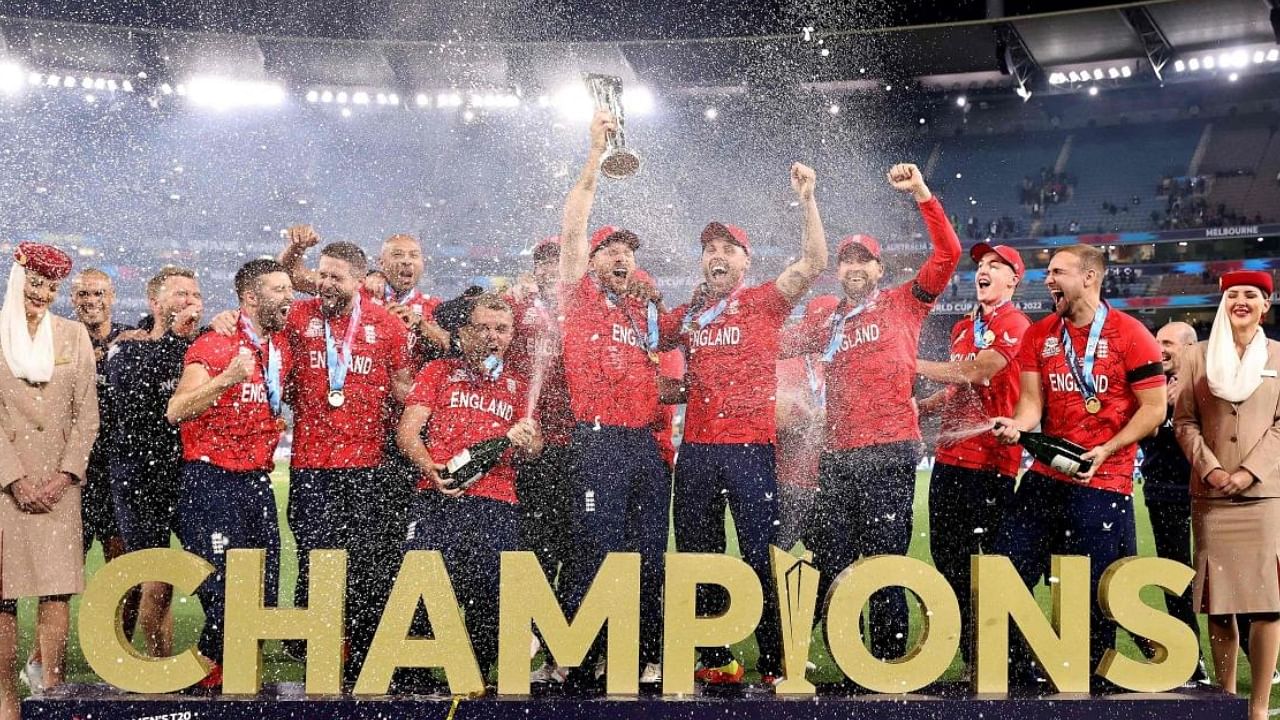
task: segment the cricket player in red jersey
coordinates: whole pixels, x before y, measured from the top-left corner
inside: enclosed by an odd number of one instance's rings
[[[995,418],[994,435],[1005,444],[1017,443],[1020,433],[1041,426],[1043,432],[1089,449],[1083,457],[1093,462],[1088,471],[1069,477],[1038,461],[1022,476],[1011,511],[997,539],[996,552],[1010,557],[1029,586],[1048,573],[1050,555],[1082,555],[1090,557],[1092,597],[1096,598],[1098,581],[1115,560],[1137,553],[1132,495],[1134,465],[1138,441],[1151,435],[1166,419],[1166,388],[1160,347],[1150,332],[1135,318],[1111,308],[1100,296],[1105,267],[1102,250],[1078,244],[1057,250],[1050,263],[1045,280],[1054,304],[1054,313],[1033,324],[1025,335],[1019,356],[1020,394],[1013,416]],[[1114,645],[1117,625],[1094,605],[1091,620],[1091,668],[1096,667],[1105,651]],[[1017,642],[1011,671],[1016,683],[1030,684],[1032,671],[1024,648]]]
[[[747,233],[739,227],[712,222],[701,232],[703,281],[691,302],[673,311],[681,319],[680,338],[688,353],[687,398],[684,434],[675,471],[673,511],[676,543],[681,552],[716,553],[725,550],[725,507],[732,511],[740,553],[768,588],[773,577],[769,554],[779,523],[775,457],[777,440],[775,394],[781,330],[794,305],[827,266],[826,239],[814,194],[816,179],[813,169],[796,162],[790,170],[791,185],[803,207],[800,257],[774,280],[749,288],[744,282],[751,263],[751,246]],[[768,685],[781,677],[781,644],[778,612],[772,593],[766,593],[765,609],[756,631],[760,652],[757,670]],[[745,669],[726,647],[701,649],[697,679],[714,684],[741,683]],[[713,615],[723,612],[727,598],[721,588],[700,587],[702,612]]]
[[[220,686],[224,628],[226,552],[234,548],[263,548],[267,550],[266,601],[274,604],[278,592],[280,536],[270,474],[274,466],[273,455],[282,432],[283,382],[290,369],[290,355],[277,334],[284,326],[294,297],[288,273],[276,260],[255,259],[242,266],[234,278],[240,304],[237,335],[230,337],[207,331],[188,348],[181,378],[165,414],[169,422],[180,426],[184,464],[177,512],[179,537],[185,549],[211,563],[216,570],[196,589],[207,617],[197,645],[202,654],[216,663],[201,685],[209,689]]]
[[[931,193],[915,164],[898,164],[887,173],[891,186],[914,197],[928,229],[933,251],[911,282],[887,290],[878,288],[884,272],[878,240],[864,234],[845,237],[838,247],[838,275],[845,297],[835,311],[804,322],[784,345],[784,355],[817,353],[826,364],[827,411],[826,449],[819,462],[819,492],[812,524],[804,538],[822,575],[819,598],[839,572],[863,555],[906,554],[910,542],[915,474],[921,451],[921,434],[912,397],[920,330],[938,295],[946,288],[960,259],[961,245],[940,203]],[[871,650],[880,658],[898,658],[906,651],[909,618],[903,590],[878,592],[870,601]]]
[[[418,496],[412,509],[406,550],[434,549],[441,551],[462,607],[466,607],[466,624],[482,673],[486,673],[497,661],[499,570],[500,552],[519,549],[520,514],[517,503],[514,455],[537,456],[543,445],[536,419],[526,415],[528,386],[526,380],[503,361],[514,334],[514,317],[510,306],[500,297],[488,293],[475,298],[469,323],[459,330],[463,357],[431,361],[419,372],[407,400],[398,433],[399,446],[421,471]],[[506,437],[512,444],[496,465],[464,489],[442,479],[440,475],[451,458],[483,441]]]
[[[641,663],[644,682],[660,681],[662,563],[667,544],[670,482],[650,427],[659,410],[658,371],[662,310],[652,297],[656,291],[635,279],[638,236],[627,230],[605,226],[588,238],[587,225],[608,133],[617,126],[608,112],[597,112],[591,124],[591,148],[579,178],[567,197],[564,211],[560,264],[565,372],[576,425],[572,442],[579,461],[579,495],[575,507],[577,557],[567,575],[567,612],[575,613],[600,563],[610,551],[641,553]],[[648,302],[633,293],[650,296]]]
[[[321,249],[318,272],[318,297],[294,302],[283,334],[295,363],[288,383],[295,419],[288,516],[299,551],[299,577],[294,604],[305,607],[308,552],[318,548],[348,550],[348,628],[352,649],[346,677],[356,678],[401,557],[405,511],[402,488],[380,472],[387,435],[386,413],[393,402],[402,402],[413,380],[404,325],[384,308],[368,301],[357,291],[368,269],[364,253],[354,244],[337,242]]]
[[[992,552],[999,528],[1011,503],[1021,460],[1021,447],[1000,444],[988,431],[990,418],[1011,415],[1019,394],[1018,352],[1030,321],[1011,301],[1026,268],[1018,251],[1010,246],[977,243],[969,253],[977,265],[975,284],[978,304],[974,311],[955,323],[952,330],[949,362],[917,361],[918,374],[948,386],[920,404],[922,413],[937,409],[941,414],[941,431],[929,488],[930,546],[935,565],[954,587],[963,618],[970,618],[970,555]],[[962,624],[961,655],[969,662],[970,622]]]

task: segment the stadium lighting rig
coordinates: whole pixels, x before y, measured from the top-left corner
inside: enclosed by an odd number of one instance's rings
[[[1205,53],[1177,59],[1174,63],[1174,70],[1178,73],[1221,70],[1232,74],[1250,67],[1272,64],[1280,61],[1280,51],[1275,48],[1265,49],[1256,48],[1251,51],[1245,48],[1237,48],[1217,53]]]

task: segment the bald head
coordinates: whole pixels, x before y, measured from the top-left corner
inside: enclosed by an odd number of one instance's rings
[[[89,267],[82,270],[72,278],[71,302],[77,318],[93,332],[97,332],[104,327],[109,328],[114,300],[114,288],[110,277],[98,268]]]
[[[1160,328],[1156,335],[1157,341],[1161,348],[1163,369],[1166,374],[1175,374],[1177,356],[1187,348],[1196,344],[1197,340],[1196,330],[1186,322],[1175,321],[1167,324]]]
[[[417,239],[408,234],[397,234],[389,237],[383,244],[379,259],[379,267],[386,277],[388,284],[399,297],[418,285],[424,270],[425,262],[421,246]]]

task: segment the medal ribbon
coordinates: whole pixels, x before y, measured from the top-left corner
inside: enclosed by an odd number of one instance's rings
[[[826,393],[825,382],[823,378],[819,377],[816,366],[813,363],[811,356],[804,356],[804,364],[809,388],[815,405],[820,408],[825,408],[826,400]]]
[[[282,404],[282,360],[280,352],[269,337],[266,342],[268,359],[264,371],[264,378],[270,409],[274,415],[280,415]],[[242,313],[240,317],[240,324],[241,328],[258,352],[258,358],[260,363],[264,341],[256,334],[249,319]]]
[[[838,309],[832,316],[832,333],[826,349],[822,356],[822,362],[831,362],[838,351],[844,336],[844,330],[847,320],[860,314],[874,305],[879,293],[878,288],[871,296],[845,314],[841,314]],[[843,300],[840,305],[843,306]]]
[[[643,338],[642,343],[643,349],[651,353],[656,353],[660,343],[659,324],[659,317],[657,304],[651,301],[647,303],[646,313],[647,317],[647,334],[641,332],[635,320],[627,308],[625,302],[619,296],[597,279],[596,281],[610,302],[617,307],[621,308],[631,327],[638,337]]]
[[[1096,351],[1104,324],[1109,312],[1109,307],[1104,300],[1097,310],[1091,325],[1082,364],[1078,359],[1068,331],[1066,320],[1061,320],[1061,339],[1064,355],[1068,368],[1076,382],[1078,389],[1085,401],[1097,397],[1097,392],[1093,379],[1093,372],[1096,360]]]
[[[502,359],[495,355],[489,355],[484,360],[482,364],[487,379],[491,381],[496,381],[502,372],[504,365]]]
[[[728,296],[723,298],[712,307],[704,310],[705,304],[701,307],[696,309],[691,306],[682,321],[682,326],[691,333],[695,322],[694,317],[698,310],[702,310],[701,314],[697,314],[696,323],[697,329],[702,329],[717,319],[742,290],[743,285],[740,281]]]
[[[352,347],[357,329],[362,315],[360,297],[360,293],[354,293],[352,301],[352,308],[349,323],[342,344],[340,354],[337,347],[327,317],[324,322],[327,367],[330,392],[343,390],[348,370],[350,366],[352,357]]]
[[[987,347],[985,336],[988,324],[986,320],[983,316],[981,304],[975,311],[972,323],[972,329],[974,336],[974,343],[976,348],[981,349]],[[1003,301],[992,310],[992,314],[1008,301]]]
[[[416,287],[412,287],[401,296],[397,297],[395,292],[389,282],[384,286],[384,302],[402,305],[409,305],[416,297],[421,296],[425,299],[421,292]]]

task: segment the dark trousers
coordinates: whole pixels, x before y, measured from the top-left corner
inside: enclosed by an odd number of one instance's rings
[[[573,524],[573,509],[581,495],[576,489],[577,481],[575,456],[571,447],[547,445],[538,457],[520,464],[517,468],[516,492],[519,500],[520,533],[520,548],[531,551],[536,555],[549,583],[556,584],[561,567],[568,564],[574,551]],[[563,604],[565,583],[559,582],[557,596]]]
[[[669,533],[670,475],[650,430],[607,426],[595,429],[593,425],[583,423],[575,429],[573,445],[578,457],[578,496],[573,505],[574,538],[577,548],[565,578],[566,616],[571,617],[576,614],[601,563],[609,552],[638,552],[641,556],[641,663],[660,662],[662,645],[662,569]],[[597,643],[593,657],[602,645]]]
[[[114,501],[112,495],[108,464],[99,445],[95,445],[85,472],[85,482],[81,493],[83,550],[87,555],[95,539],[102,543],[105,556],[107,543],[112,539],[121,536],[115,518]]]
[[[239,548],[266,549],[266,561],[264,599],[267,606],[275,606],[278,599],[280,556],[280,538],[276,506],[268,474],[264,472],[237,472],[222,469],[207,463],[189,461],[183,465],[178,507],[178,535],[184,549],[202,558],[214,566],[215,571],[195,590],[207,617],[198,641],[198,648],[203,655],[217,662],[222,661],[226,599],[226,551]]]
[[[969,662],[972,637],[971,578],[970,559],[972,555],[992,552],[1001,526],[1013,501],[1015,480],[992,470],[976,470],[936,462],[933,469],[929,489],[930,545],[935,566],[954,589],[960,606],[962,622],[960,650],[965,661]]]
[[[673,516],[677,549],[681,552],[706,553],[724,553],[726,546],[725,506],[732,512],[741,555],[759,576],[764,594],[764,609],[755,633],[760,652],[757,668],[762,674],[780,675],[781,634],[769,550],[775,538],[779,520],[774,446],[758,444],[742,445],[685,443],[681,446],[675,469]],[[698,589],[699,615],[719,615],[727,609],[728,598],[722,587],[701,585]],[[733,657],[728,647],[701,648],[700,656],[705,666],[718,667],[729,663]]]
[[[403,557],[402,548],[405,536],[405,489],[387,481],[385,475],[375,468],[333,470],[296,468],[292,470],[289,493],[288,521],[296,540],[298,555],[298,578],[295,590],[295,607],[307,605],[310,551],[317,549],[341,549],[347,551],[347,579],[346,622],[351,653],[344,673],[348,681],[357,677]]]
[[[911,540],[915,474],[920,455],[919,443],[901,442],[877,445],[851,450],[823,452],[819,462],[819,487],[812,524],[805,536],[806,546],[813,552],[814,564],[822,574],[818,590],[819,603],[823,603],[833,580],[841,571],[861,557],[885,554],[906,555]],[[902,657],[906,651],[909,623],[905,589],[889,588],[874,594],[869,603],[869,626],[870,648],[877,657],[885,659]]]
[[[127,552],[133,552],[138,550],[170,547],[170,536],[178,530],[176,514],[183,464],[180,458],[157,458],[140,456],[127,458],[117,457],[109,461],[109,479],[116,522]]]
[[[404,550],[437,550],[441,552],[460,606],[464,611],[466,627],[482,673],[486,673],[496,664],[498,655],[498,605],[501,552],[517,550],[519,542],[519,514],[517,505],[483,497],[467,496],[449,498],[433,491],[424,491],[410,509],[411,524]]]
[[[1103,573],[1116,560],[1136,554],[1136,532],[1131,496],[1053,479],[1035,472],[1025,472],[1022,477],[1014,498],[1011,512],[1001,529],[994,553],[1008,556],[1029,589],[1049,575],[1051,555],[1082,555],[1090,558],[1091,585],[1090,668],[1096,668],[1106,650],[1114,646],[1117,626],[1097,606],[1097,589]],[[1018,682],[1025,682],[1030,678],[1031,666],[1029,654],[1024,642],[1011,642],[1011,673]]]
[[[1180,501],[1168,502],[1145,500],[1152,529],[1157,557],[1171,559],[1191,567],[1192,563],[1191,540],[1190,502],[1189,497]],[[1192,587],[1188,587],[1180,596],[1163,595],[1168,613],[1190,627],[1196,635],[1198,646],[1200,638],[1199,622],[1192,601]],[[1138,643],[1149,655],[1154,650],[1145,639],[1138,639]]]

